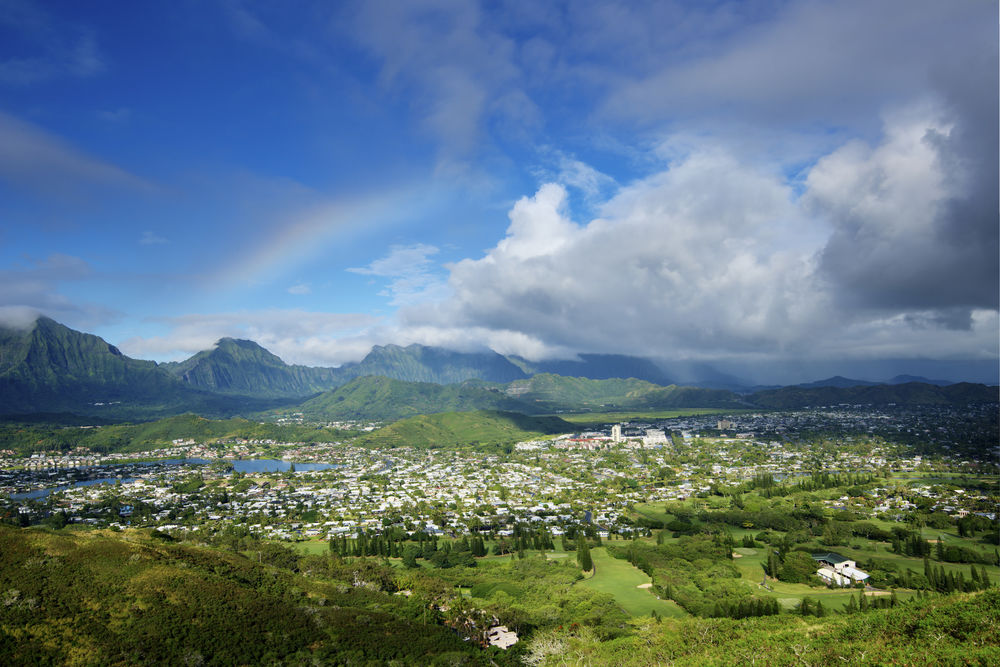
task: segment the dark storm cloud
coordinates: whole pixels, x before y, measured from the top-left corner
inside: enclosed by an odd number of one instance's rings
[[[854,162],[854,168],[867,173],[868,181],[861,184],[859,199],[868,196],[889,205],[897,194],[919,203],[923,210],[905,211],[896,209],[895,214],[909,218],[888,223],[878,217],[893,214],[892,210],[880,211],[878,205],[843,207],[819,204],[834,226],[834,233],[822,254],[821,269],[840,290],[842,300],[862,306],[892,310],[933,309],[941,311],[939,319],[949,327],[968,326],[972,308],[997,309],[1000,261],[998,209],[1000,174],[998,123],[1000,91],[997,84],[998,60],[995,48],[983,50],[978,57],[968,57],[935,66],[933,94],[939,109],[925,114],[924,129],[916,125],[908,130],[919,134],[920,147],[906,147],[904,139],[880,161],[875,155]],[[937,192],[901,192],[888,170],[895,163],[902,170],[935,172],[926,179],[937,185]],[[983,28],[993,35],[996,20]]]

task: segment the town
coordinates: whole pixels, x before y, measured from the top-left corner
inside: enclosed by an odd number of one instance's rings
[[[954,428],[962,416],[945,410],[892,412],[861,407],[840,406],[806,411],[694,416],[655,421],[608,424],[605,428],[517,443],[509,452],[413,448],[371,449],[344,442],[314,444],[240,441],[201,443],[182,438],[156,450],[127,454],[96,454],[85,450],[0,457],[0,483],[7,511],[27,525],[57,514],[63,521],[104,527],[153,526],[165,531],[221,530],[235,524],[263,537],[288,541],[379,533],[390,527],[437,536],[487,534],[494,539],[510,536],[518,526],[543,527],[556,537],[585,523],[603,538],[628,537],[648,529],[635,520],[636,504],[692,501],[708,510],[729,507],[732,490],[764,474],[775,480],[805,479],[817,473],[873,475],[885,481],[861,493],[820,499],[829,512],[850,512],[858,518],[904,522],[916,511],[959,519],[971,513],[995,520],[997,495],[963,488],[958,475],[996,473],[995,461],[986,449],[977,460],[957,438],[966,434]],[[933,440],[939,454],[927,456],[908,444],[915,432]],[[920,475],[932,471],[956,476],[952,484],[922,483]],[[271,465],[247,465],[261,456],[273,457]]]

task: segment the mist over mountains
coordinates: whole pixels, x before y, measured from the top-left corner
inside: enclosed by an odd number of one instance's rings
[[[427,346],[376,346],[362,361],[335,368],[290,365],[253,341],[228,338],[182,362],[160,364],[130,358],[99,337],[76,331],[43,316],[28,328],[0,328],[0,414],[70,413],[120,419],[143,419],[190,412],[214,417],[255,414],[272,408],[295,409],[313,419],[399,419],[413,415],[466,410],[499,410],[533,414],[573,411],[645,410],[696,407],[780,409],[843,403],[880,404],[943,404],[996,401],[996,388],[962,382],[953,385],[912,377],[898,377],[884,384],[838,377],[798,386],[762,389],[680,385],[672,382],[663,369],[651,360],[619,355],[581,355],[580,360],[539,362],[487,352],[459,352]]]

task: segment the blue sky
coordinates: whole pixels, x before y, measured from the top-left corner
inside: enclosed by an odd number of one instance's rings
[[[542,357],[611,352],[717,364],[760,379],[792,379],[796,369],[922,367],[981,378],[996,374],[998,329],[997,204],[997,7],[991,2],[510,2],[197,2],[145,3],[0,1],[0,315],[15,323],[41,313],[114,342],[132,357],[182,359],[226,335],[253,338],[290,362],[329,366],[360,358],[373,344],[414,342]]]

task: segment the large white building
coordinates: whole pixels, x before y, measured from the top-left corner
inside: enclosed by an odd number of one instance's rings
[[[869,578],[869,574],[857,568],[856,562],[835,553],[830,552],[819,554],[812,554],[812,558],[821,566],[817,572],[818,577],[829,583],[840,586],[851,586],[857,583],[862,582]]]

